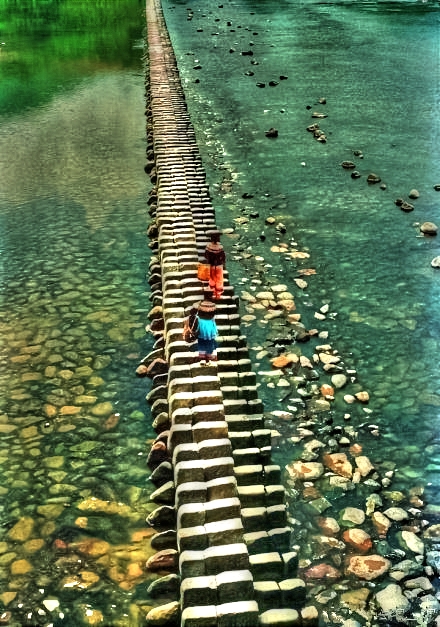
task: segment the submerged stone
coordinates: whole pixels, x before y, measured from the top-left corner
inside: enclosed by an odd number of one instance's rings
[[[353,527],[357,525],[361,525],[365,520],[365,515],[364,511],[358,508],[350,507],[345,507],[340,513],[339,521],[342,526],[349,527]]]
[[[350,557],[347,569],[347,574],[352,574],[362,579],[370,581],[381,576],[389,570],[391,563],[389,560],[379,555],[374,555],[360,556],[358,555]]]
[[[390,584],[375,594],[375,597],[381,611],[390,618],[395,616],[399,613],[403,613],[410,607],[410,603],[403,593],[399,586],[396,584]]]
[[[22,517],[9,531],[7,535],[10,539],[15,541],[22,542],[28,540],[32,533],[34,528],[34,520],[29,517]]]
[[[353,472],[352,465],[348,459],[346,453],[330,453],[323,456],[323,462],[325,466],[337,474],[341,476],[346,478],[351,479]]]
[[[321,563],[310,567],[304,572],[304,576],[306,580],[336,580],[341,578],[342,576],[341,572],[333,566],[329,564],[325,563]]]
[[[397,533],[397,535],[400,546],[405,550],[408,550],[416,554],[423,555],[425,551],[425,547],[423,541],[413,532],[404,530]]]
[[[106,416],[112,413],[113,413],[113,406],[111,402],[107,401],[105,402],[99,403],[96,405],[92,407],[91,412],[94,416],[103,417],[101,416]]]

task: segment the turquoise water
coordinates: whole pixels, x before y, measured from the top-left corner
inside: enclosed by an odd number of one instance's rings
[[[313,267],[317,275],[307,277],[308,289],[295,292],[297,309],[307,327],[329,331],[329,342],[338,350],[346,366],[357,371],[357,383],[370,394],[369,408],[347,405],[342,401],[334,406],[335,421],[349,411],[366,451],[378,463],[390,463],[397,471],[392,485],[404,491],[419,483],[427,488],[427,512],[437,513],[440,460],[438,437],[440,397],[438,393],[438,310],[440,302],[439,275],[429,264],[439,251],[438,237],[422,237],[419,228],[424,221],[439,222],[440,194],[433,189],[440,179],[438,111],[440,95],[439,6],[437,2],[359,2],[355,3],[263,2],[188,3],[166,1],[164,7],[190,108],[206,163],[221,227],[236,229],[226,242],[229,247],[229,268],[238,285],[246,274],[253,279],[242,284],[247,291],[253,282],[285,283],[294,292],[298,268]],[[263,376],[260,390],[268,412],[286,407],[290,400],[280,401],[286,394],[268,386]],[[311,256],[302,263],[269,250],[280,242],[294,242]],[[394,204],[398,197],[407,198],[413,188],[420,193],[412,212],[404,213]],[[264,326],[253,324],[246,329],[251,345],[261,346],[265,339]],[[326,143],[316,142],[306,128],[317,121],[327,137]],[[286,226],[285,236],[265,224],[266,216],[273,216]],[[340,163],[352,160],[362,177],[353,179]],[[327,303],[331,314],[318,323],[313,314]],[[366,184],[368,174],[376,173],[387,188]],[[382,437],[371,437],[367,424],[379,425]],[[272,127],[278,129],[278,138],[267,138],[264,133]],[[287,447],[278,459],[288,462],[293,452]],[[238,259],[245,249],[254,259]],[[327,115],[321,119],[311,118],[314,111]],[[270,364],[263,359],[260,370],[266,371]],[[236,223],[242,217],[249,217],[247,224]]]

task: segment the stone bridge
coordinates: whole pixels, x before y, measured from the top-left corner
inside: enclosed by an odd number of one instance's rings
[[[246,339],[241,333],[238,300],[225,272],[225,292],[217,307],[216,320],[219,331],[218,361],[202,367],[190,347],[182,338],[183,320],[189,307],[203,298],[203,284],[197,279],[197,266],[208,240],[207,231],[218,228],[195,136],[188,113],[176,63],[159,0],[147,0],[147,171],[154,186],[149,196],[151,261],[149,279],[152,291],[151,330],[156,339],[153,350],[142,365],[152,380],[152,389],[148,396],[157,437],[148,457],[156,490],[151,497],[158,506],[148,520],[158,532],[151,542],[166,557],[176,560],[176,601],[157,607],[148,624],[180,624],[185,627],[238,627],[314,625],[317,617],[302,606],[305,598],[305,582],[296,576],[298,560],[296,551],[292,549],[280,468],[271,462],[271,431],[265,427],[262,403],[258,396],[255,374],[251,368]],[[163,618],[168,610],[171,614],[169,622],[155,622],[154,615]],[[171,583],[165,576],[164,588]]]

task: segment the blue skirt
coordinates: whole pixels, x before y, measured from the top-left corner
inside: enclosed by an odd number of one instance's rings
[[[198,337],[197,347],[199,354],[206,355],[212,355],[217,348],[217,343],[215,338],[211,339],[205,339]]]

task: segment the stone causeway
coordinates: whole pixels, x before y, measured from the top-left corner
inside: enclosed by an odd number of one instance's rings
[[[275,627],[318,624],[303,606],[305,597],[305,582],[297,576],[298,558],[291,541],[280,467],[271,462],[271,431],[265,427],[263,410],[248,352],[246,337],[241,334],[238,300],[225,270],[225,292],[217,305],[216,320],[219,331],[218,361],[202,367],[191,346],[182,339],[183,322],[189,308],[203,298],[203,283],[197,279],[197,268],[208,240],[207,232],[218,227],[194,132],[187,109],[176,62],[159,0],[147,0],[147,163],[145,168],[153,186],[148,202],[151,221],[149,229],[150,245],[153,252],[149,270],[152,306],[149,316],[156,345],[143,362],[153,383],[148,397],[154,427],[158,435],[150,451],[148,461],[156,489],[151,498],[157,506],[148,519],[157,532],[152,541],[165,556],[174,558],[179,585],[179,619],[182,627],[253,627],[269,625]]]

